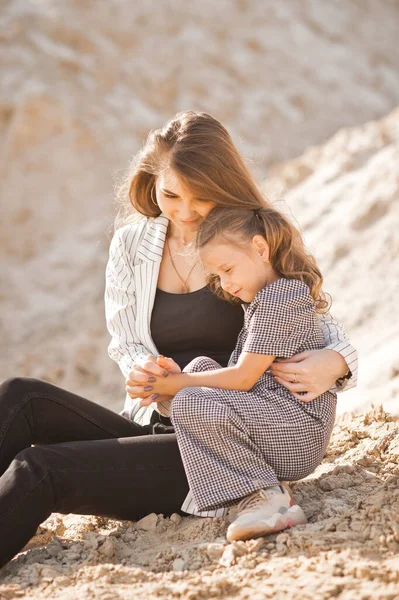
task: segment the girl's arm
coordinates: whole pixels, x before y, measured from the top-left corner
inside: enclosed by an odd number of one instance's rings
[[[247,352],[242,352],[236,365],[230,367],[209,371],[192,373],[170,374],[166,377],[156,378],[156,381],[148,384],[153,389],[146,392],[143,386],[143,396],[156,394],[163,395],[175,395],[182,389],[186,387],[198,387],[198,386],[219,388],[233,390],[248,391],[252,388],[262,375],[270,366],[275,358],[274,356]],[[153,400],[148,397],[148,403]]]

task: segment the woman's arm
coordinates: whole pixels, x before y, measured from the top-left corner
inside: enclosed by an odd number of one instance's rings
[[[125,227],[116,231],[110,245],[109,258],[106,270],[105,308],[107,325],[112,338],[108,348],[109,357],[117,362],[125,378],[129,378],[130,374],[138,376],[145,372],[160,376],[168,372],[167,369],[180,369],[177,365],[168,365],[164,368],[157,363],[157,358],[140,340],[136,331],[136,302],[134,273],[127,249],[132,246],[132,239],[138,234],[135,229]],[[170,416],[170,398],[160,398],[155,409],[165,416]],[[132,393],[131,398],[136,399],[141,397]]]
[[[329,314],[320,316],[320,323],[326,344],[326,348],[322,350],[307,351],[297,354],[291,358],[274,362],[271,369],[276,380],[292,392],[295,397],[302,401],[310,401],[327,390],[338,391],[349,389],[357,384],[357,351],[350,343],[342,325]],[[349,377],[341,382],[340,378],[345,377],[349,373]]]
[[[358,357],[357,350],[350,344],[349,339],[342,324],[329,313],[320,316],[320,322],[326,345],[325,350],[331,350],[337,353],[345,360],[340,362],[342,366],[340,371],[336,373],[338,376],[335,381],[338,391],[343,391],[356,387],[358,374]],[[341,381],[340,380],[348,375],[349,376]]]
[[[105,310],[107,327],[112,339],[108,348],[108,353],[111,359],[115,360],[126,378],[132,369],[134,363],[145,363],[148,359],[152,361],[152,353],[141,343],[135,330],[136,316],[135,285],[132,267],[126,249],[126,244],[129,233],[128,227],[117,230],[111,242],[106,272],[105,303]]]
[[[208,371],[192,373],[170,374],[166,377],[154,378],[157,380],[148,383],[148,385],[142,387],[142,396],[148,396],[147,403],[151,402],[154,394],[175,396],[182,389],[186,387],[196,387],[201,386],[244,391],[248,391],[252,388],[262,375],[271,365],[275,357],[270,355],[258,354],[247,352],[242,352],[236,365],[229,367]],[[147,404],[145,400],[141,404],[143,405]],[[128,394],[130,388],[127,387]]]

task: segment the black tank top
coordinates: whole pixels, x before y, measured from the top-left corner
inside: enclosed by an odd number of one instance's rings
[[[233,305],[215,296],[207,286],[196,291],[185,294],[176,294],[157,289],[151,320],[151,335],[159,353],[174,359],[182,369],[194,358],[200,356],[207,356],[217,361],[222,366],[226,366],[236,343],[238,335],[243,325],[244,312],[240,305]]]

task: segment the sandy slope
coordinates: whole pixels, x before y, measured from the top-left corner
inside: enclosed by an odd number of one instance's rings
[[[227,544],[224,537],[227,522],[222,519],[202,519],[189,517],[150,515],[137,523],[87,517],[54,515],[46,522],[24,552],[0,572],[0,596],[1,600],[19,597],[35,600],[46,598],[69,600],[80,598],[105,600],[147,598],[179,598],[190,600],[213,598],[237,598],[249,600],[263,600],[267,598],[325,600],[335,597],[350,600],[398,598],[399,594],[399,424],[378,408],[365,415],[341,417],[335,428],[325,460],[313,475],[293,486],[296,499],[303,507],[309,519],[309,524],[260,540]]]
[[[399,289],[399,108],[385,118],[356,128],[339,130],[325,145],[309,148],[301,157],[271,168],[268,188],[282,192],[304,234],[307,244],[316,256],[325,279],[324,287],[333,297],[332,313],[344,323],[360,355],[359,385],[357,389],[340,396],[339,410],[364,410],[373,402],[382,402],[387,410],[399,415],[399,320],[396,316]]]

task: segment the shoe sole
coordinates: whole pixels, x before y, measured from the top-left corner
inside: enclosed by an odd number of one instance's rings
[[[252,525],[244,526],[240,526],[234,523],[230,525],[227,531],[226,537],[228,541],[235,541],[251,539],[276,532],[302,524],[307,523],[307,519],[305,514],[299,505],[294,505],[287,510],[285,514],[275,513],[273,516],[266,520],[257,522]]]

